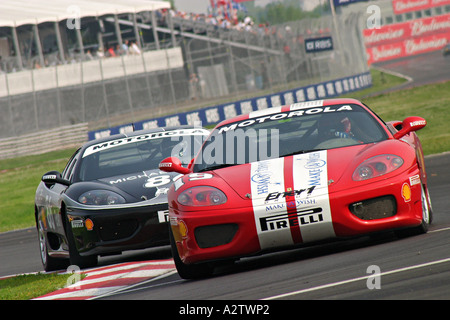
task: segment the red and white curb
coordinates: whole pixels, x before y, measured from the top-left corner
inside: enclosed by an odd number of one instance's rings
[[[84,279],[66,287],[56,291],[34,299],[32,300],[86,300],[113,293],[144,281],[162,276],[166,274],[174,273],[175,269],[174,261],[171,259],[164,260],[124,263],[81,271],[81,273],[88,275]]]

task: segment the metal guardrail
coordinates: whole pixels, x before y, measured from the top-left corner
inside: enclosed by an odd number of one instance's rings
[[[12,158],[22,156],[40,154],[61,149],[79,146],[87,141],[88,123],[80,123],[80,124],[65,126],[49,130],[41,131],[30,134],[8,138],[0,139],[0,159]]]

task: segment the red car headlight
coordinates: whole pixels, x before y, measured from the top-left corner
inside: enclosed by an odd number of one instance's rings
[[[180,204],[188,206],[200,206],[219,205],[225,203],[227,199],[226,195],[220,190],[216,188],[207,186],[199,186],[193,187],[188,189],[184,191],[179,195],[177,199]]]
[[[352,178],[355,181],[361,181],[377,177],[391,172],[401,167],[404,162],[402,158],[398,156],[394,155],[387,154],[373,157],[366,160],[359,165],[353,173]]]

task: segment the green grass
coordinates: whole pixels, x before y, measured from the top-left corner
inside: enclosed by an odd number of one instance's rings
[[[71,274],[59,274],[54,273],[50,274],[38,274],[20,275],[13,277],[4,279],[0,279],[0,300],[27,300],[38,297],[57,290],[66,286],[67,281]]]
[[[69,158],[74,151],[72,148],[68,150],[56,151],[40,155],[21,157],[13,159],[0,160],[0,232],[30,227],[34,225],[34,195],[37,187],[43,174],[51,170],[58,170],[62,171]]]
[[[385,91],[383,90],[394,88],[398,86],[407,82],[406,79],[389,74],[376,69],[371,69],[372,83],[371,87],[363,90],[354,92],[343,96],[344,97],[349,97],[357,99],[361,99],[364,97],[369,96],[378,92]]]
[[[450,105],[450,81],[443,83],[433,84],[395,91],[374,96],[373,93],[398,86],[406,82],[406,80],[377,70],[371,70],[373,86],[367,89],[348,94],[342,97],[349,97],[357,99],[365,103],[385,121],[402,120],[409,116],[419,116],[427,119],[427,126],[423,129],[417,132],[418,135],[421,140],[425,155],[435,154],[450,151],[450,131],[447,124],[450,119],[447,109]]]
[[[427,119],[427,126],[423,129],[417,132],[418,135],[421,140],[425,155],[445,152],[450,150],[450,132],[448,125],[450,118],[448,111],[450,104],[450,80],[448,82],[412,88],[381,95],[361,100],[371,107],[384,121],[401,120],[409,116],[419,116]]]

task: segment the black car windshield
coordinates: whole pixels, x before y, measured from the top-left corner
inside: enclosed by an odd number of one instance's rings
[[[84,150],[78,172],[75,178],[76,181],[89,181],[98,179],[151,170],[158,169],[159,164],[164,158],[172,156],[178,157],[184,165],[188,164],[198,151],[209,132],[204,129],[185,129],[183,130],[151,133],[112,140],[92,145]],[[176,132],[176,134],[168,134],[171,132]]]
[[[256,112],[250,115],[248,119],[241,121],[224,125],[215,129],[203,146],[201,151],[194,162],[193,171],[196,172],[216,169],[227,166],[263,160],[319,150],[337,148],[354,145],[371,143],[387,139],[386,132],[376,119],[362,107],[355,104],[346,104],[340,105],[311,107],[307,108],[301,104],[297,109],[293,104],[289,112],[269,113],[270,109],[265,112]]]

